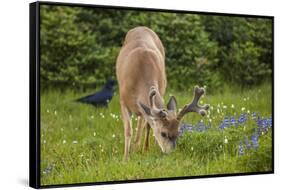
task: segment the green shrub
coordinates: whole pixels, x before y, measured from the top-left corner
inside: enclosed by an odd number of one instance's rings
[[[271,46],[272,41],[271,20],[265,19],[187,14],[138,11],[125,11],[106,9],[92,9],[75,7],[55,6],[41,6],[41,31],[40,35],[41,53],[41,76],[42,86],[55,86],[61,84],[66,87],[73,86],[83,87],[103,84],[109,78],[115,78],[115,64],[117,56],[127,31],[137,26],[147,26],[157,33],[164,45],[166,52],[166,66],[168,82],[168,87],[172,89],[183,90],[195,85],[208,86],[209,90],[223,88],[224,84],[229,83],[244,86],[259,84],[271,76],[272,51]]]

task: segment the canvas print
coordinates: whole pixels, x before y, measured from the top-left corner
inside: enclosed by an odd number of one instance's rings
[[[40,64],[39,68],[40,86],[40,186],[124,181],[137,180],[173,179],[206,176],[269,173],[273,172],[273,33],[273,18],[265,16],[236,15],[128,8],[41,3],[39,7],[40,11],[39,39],[40,43]]]

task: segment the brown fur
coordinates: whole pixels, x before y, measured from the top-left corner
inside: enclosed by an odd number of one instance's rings
[[[161,41],[157,35],[150,29],[146,27],[136,27],[128,32],[123,45],[118,56],[116,66],[117,77],[119,86],[120,100],[122,118],[124,125],[124,134],[125,140],[124,159],[127,160],[128,158],[133,130],[132,129],[131,115],[134,114],[139,115],[136,138],[136,144],[140,146],[141,135],[144,127],[146,127],[146,132],[144,148],[148,150],[149,142],[149,131],[151,127],[156,139],[163,152],[168,153],[175,147],[175,143],[178,136],[178,129],[180,125],[180,120],[186,113],[191,111],[203,114],[206,107],[201,107],[197,105],[200,96],[204,93],[204,89],[196,87],[195,97],[191,105],[186,105],[182,111],[178,114],[176,112],[176,99],[172,96],[168,104],[168,111],[164,107],[163,96],[164,96],[167,83],[166,81],[165,64],[165,52]]]

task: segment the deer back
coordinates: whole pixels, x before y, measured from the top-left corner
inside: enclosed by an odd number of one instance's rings
[[[166,86],[165,61],[165,52],[162,43],[157,35],[153,31],[146,27],[136,27],[128,32],[125,39],[124,43],[121,49],[117,59],[116,69],[119,86],[120,100],[123,105],[127,107],[127,109],[136,114],[141,115],[137,103],[139,101],[143,102],[149,106],[149,98],[148,96],[150,88],[153,86],[156,88],[162,98],[165,92]],[[157,100],[156,104],[161,104],[161,100]]]

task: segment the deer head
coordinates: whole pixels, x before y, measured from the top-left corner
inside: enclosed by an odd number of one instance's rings
[[[177,138],[179,134],[179,129],[183,116],[189,112],[195,112],[203,116],[206,115],[206,111],[207,111],[210,105],[199,106],[198,102],[200,98],[205,92],[204,88],[199,88],[197,85],[194,89],[194,96],[192,102],[189,104],[185,105],[181,111],[177,113],[177,104],[176,99],[173,95],[170,99],[167,105],[167,108],[164,108],[163,104],[164,104],[162,99],[155,87],[151,87],[149,94],[150,106],[145,105],[139,101],[139,106],[141,110],[143,116],[149,124],[153,131],[154,137],[155,135],[156,140],[161,148],[162,152],[167,153],[171,152],[175,147]]]

